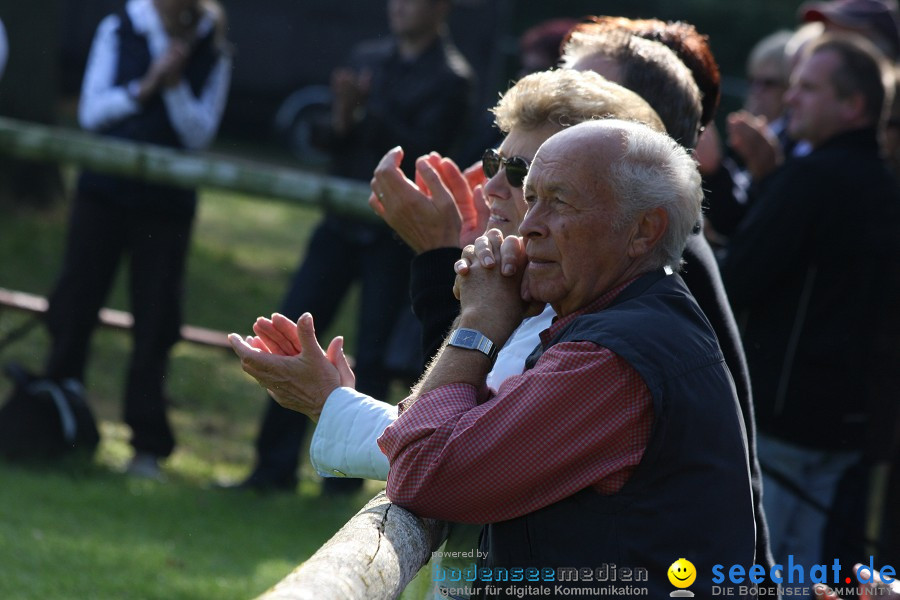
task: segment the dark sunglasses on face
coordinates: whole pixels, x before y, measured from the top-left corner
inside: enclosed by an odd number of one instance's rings
[[[514,156],[507,158],[503,158],[496,149],[487,149],[482,156],[482,168],[486,177],[490,179],[502,168],[504,168],[507,180],[512,187],[518,188],[522,187],[530,165],[530,161],[520,156]]]

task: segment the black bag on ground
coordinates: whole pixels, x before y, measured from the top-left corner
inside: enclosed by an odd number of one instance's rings
[[[93,414],[85,400],[82,386],[79,382],[69,379],[59,382],[46,378],[33,375],[16,363],[8,363],[4,371],[13,381],[14,387],[10,396],[0,410],[0,456],[15,460],[57,458],[73,452],[92,454],[99,442],[99,434]]]

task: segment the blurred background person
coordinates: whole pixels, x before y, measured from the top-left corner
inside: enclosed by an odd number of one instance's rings
[[[729,114],[726,121],[727,141],[725,155],[702,166],[707,188],[706,236],[720,254],[749,209],[754,195],[751,191],[752,184],[761,181],[779,167],[787,158],[809,154],[811,147],[807,141],[792,139],[787,130],[788,107],[784,99],[792,71],[804,47],[825,31],[821,22],[810,22],[802,25],[792,32],[785,30],[776,31],[760,40],[751,51],[747,63],[748,86],[743,109]]]
[[[856,505],[867,494],[867,464],[883,463],[885,450],[895,433],[896,386],[883,386],[896,372],[897,340],[883,339],[885,327],[895,331],[898,304],[896,236],[900,223],[900,192],[880,153],[879,134],[894,89],[893,72],[883,55],[868,41],[855,34],[825,34],[807,46],[793,74],[786,100],[791,111],[787,127],[792,138],[807,140],[814,149],[808,155],[790,159],[770,176],[729,245],[721,270],[731,302],[742,323],[742,334],[751,372],[759,426],[759,456],[765,483],[764,505],[771,532],[773,555],[781,565],[792,555],[795,564],[815,564],[836,554],[822,552],[826,528],[850,527],[857,515],[837,508],[836,499]],[[846,494],[839,493],[843,481],[853,481]],[[830,517],[848,515],[841,524]]]
[[[517,79],[531,73],[553,69],[557,67],[559,63],[562,42],[567,34],[577,23],[576,19],[561,18],[544,21],[525,30],[519,38],[518,45],[519,69]]]
[[[753,115],[764,117],[775,134],[779,134],[785,127],[783,118],[785,110],[784,94],[788,86],[791,67],[787,47],[794,33],[788,30],[779,30],[761,39],[752,49],[747,60],[747,75],[748,89],[743,108]]]
[[[755,144],[765,144],[764,153],[780,138],[786,139],[784,94],[788,86],[791,67],[786,47],[794,34],[788,30],[779,30],[764,37],[752,49],[747,60],[747,90],[742,111],[729,115],[729,136],[726,151],[719,164],[705,170],[704,179],[706,187],[707,209],[705,213],[705,233],[717,246],[721,246],[735,229],[748,208],[748,189],[752,180],[751,171],[758,170]],[[762,133],[759,137],[747,138],[738,122],[751,121]]]
[[[473,78],[471,68],[450,40],[446,25],[452,2],[448,0],[387,0],[387,10],[391,36],[359,44],[352,52],[346,65],[333,70],[331,81],[333,100],[330,120],[313,129],[314,141],[333,155],[332,175],[367,181],[384,153],[399,144],[413,158],[433,150],[450,153],[471,107]],[[393,374],[385,361],[392,335],[401,319],[411,319],[408,296],[410,250],[383,224],[327,212],[313,234],[303,260],[278,311],[295,321],[304,311],[313,313],[321,330],[326,331],[353,282],[360,281],[361,289],[354,367],[359,390],[376,397],[386,397]],[[292,491],[296,488],[299,459],[308,419],[269,400],[256,444],[257,459],[252,473],[235,487],[259,490]],[[357,479],[329,479],[323,483],[326,494],[357,491],[363,481]],[[418,339],[411,335],[402,346],[418,348]],[[411,160],[404,165],[408,176],[413,176]]]
[[[553,69],[559,65],[562,41],[578,20],[567,18],[558,18],[541,22],[525,30],[518,38],[518,68],[516,80],[531,73]],[[468,165],[479,161],[485,148],[497,147],[502,143],[504,135],[495,125],[493,116],[489,110],[485,110],[480,114],[476,114],[466,134],[462,146],[456,156],[460,165]]]
[[[127,470],[134,475],[156,478],[160,476],[159,461],[173,451],[175,440],[167,415],[164,382],[170,348],[179,339],[182,316],[182,284],[197,200],[196,191],[84,171],[79,178],[70,219],[62,271],[48,302],[47,325],[52,339],[44,373],[52,379],[83,382],[90,338],[120,262],[127,255],[134,344],[125,388],[125,421],[132,430],[131,444],[135,452]],[[96,31],[83,82],[77,118],[84,129],[123,139],[178,148],[197,149],[208,147],[216,133],[225,105],[230,79],[231,65],[224,11],[215,0],[129,0],[122,9],[104,18]]]

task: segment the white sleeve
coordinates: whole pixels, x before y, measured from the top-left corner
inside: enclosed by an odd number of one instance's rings
[[[188,83],[183,77],[176,86],[164,90],[162,95],[170,121],[185,147],[191,149],[205,149],[212,141],[218,129],[224,110],[230,83],[231,71],[231,57],[223,54],[217,61],[206,81],[199,97],[195,97]]]
[[[314,432],[310,448],[310,459],[317,472],[324,477],[357,477],[386,481],[389,467],[387,459],[376,443],[383,430],[399,417],[397,407],[362,394],[351,388],[342,387],[333,391],[326,400]]]
[[[127,93],[126,87],[114,85],[116,70],[118,65],[119,43],[117,31],[120,24],[119,16],[109,14],[99,25],[92,44],[84,76],[78,110],[78,117],[81,127],[90,131],[98,131],[107,126],[139,112],[141,105]]]

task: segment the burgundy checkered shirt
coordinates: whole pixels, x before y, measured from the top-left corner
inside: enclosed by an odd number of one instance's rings
[[[408,398],[400,406],[400,416],[377,441],[390,462],[386,493],[392,501],[421,516],[459,522],[480,523],[498,522],[530,513],[591,486],[600,494],[612,494],[621,489],[641,459],[649,439],[653,418],[652,397],[645,383],[631,366],[608,349],[589,342],[561,342],[546,349],[547,342],[577,316],[603,310],[627,284],[612,290],[582,310],[559,319],[540,335],[546,351],[531,370],[505,380],[495,396],[478,405],[475,388],[468,384],[449,384],[425,393],[407,409]]]

